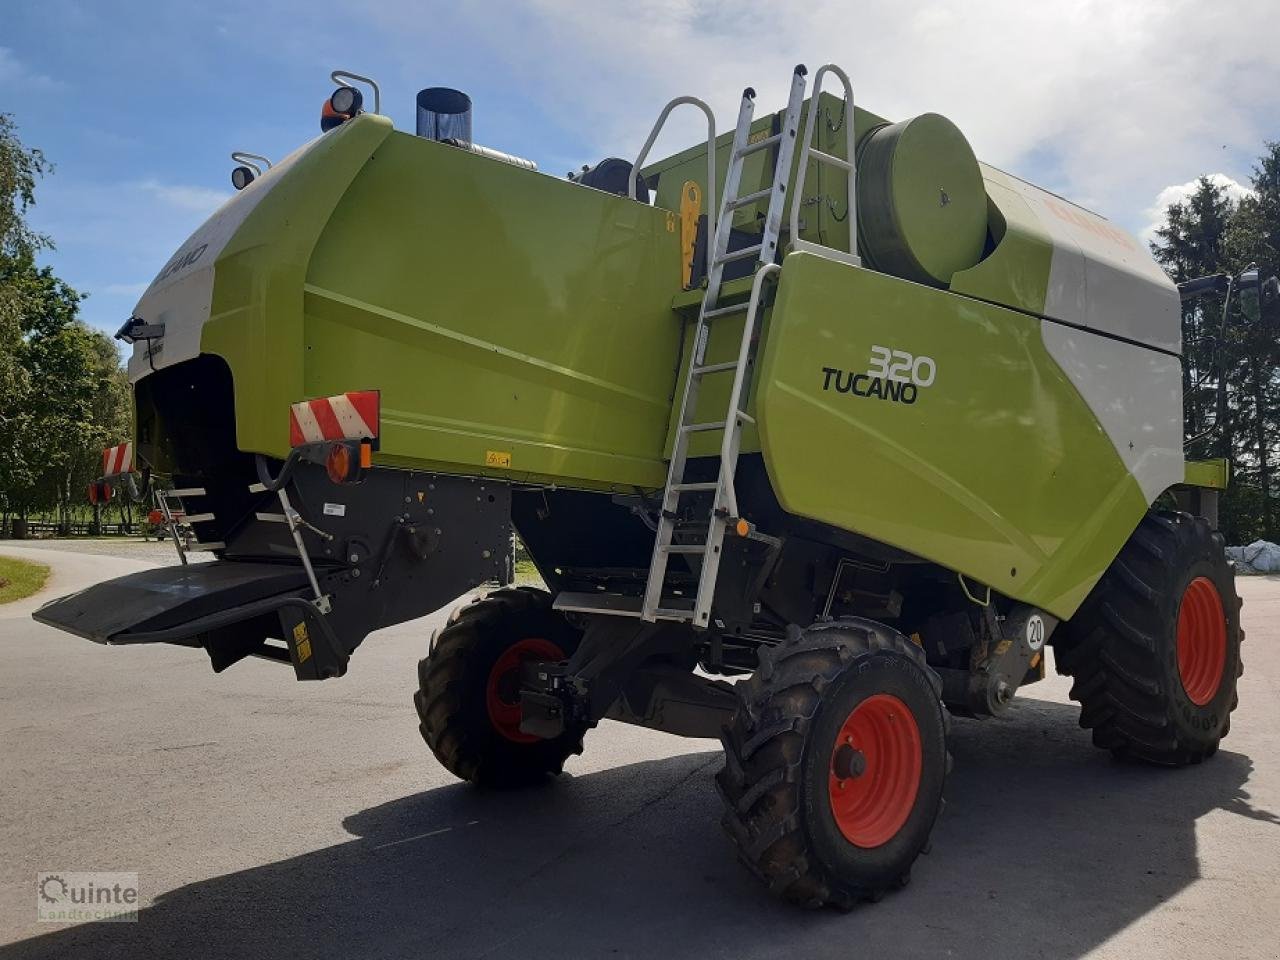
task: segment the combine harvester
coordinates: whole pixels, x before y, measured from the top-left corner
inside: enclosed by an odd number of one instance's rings
[[[470,99],[439,87],[418,94],[418,136],[394,131],[367,79],[339,73],[317,138],[274,166],[250,155],[232,177],[240,190],[171,258],[124,325],[138,416],[134,445],[112,452],[103,482],[144,496],[154,476],[170,476],[194,547],[215,553],[214,563],[178,564],[116,579],[43,606],[36,619],[103,644],[171,643],[204,649],[218,672],[251,655],[291,665],[299,680],[338,677],[369,632],[428,614],[476,587],[511,582],[513,533],[518,533],[549,589],[501,588],[460,607],[430,642],[414,696],[427,746],[460,779],[510,787],[554,775],[604,717],[687,736],[723,738],[725,825],[742,860],[787,901],[846,906],[905,883],[938,815],[948,769],[947,714],[1000,715],[1022,685],[1042,679],[1050,643],[1098,747],[1172,767],[1210,758],[1228,729],[1241,667],[1239,601],[1214,518],[1226,464],[1183,459],[1179,294],[1136,239],[1092,212],[978,161],[958,128],[936,113],[892,123],[855,107],[848,77],[827,65],[812,78],[796,67],[784,109],[756,118],[754,91],[744,91],[734,131],[718,136],[710,109],[692,96],[668,104],[635,165],[611,158],[564,180],[470,140]],[[653,163],[647,155],[670,111],[688,105],[706,114],[707,142]]]

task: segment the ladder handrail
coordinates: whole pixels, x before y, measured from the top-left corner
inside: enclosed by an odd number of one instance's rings
[[[714,113],[706,102],[694,96],[681,96],[673,99],[664,107],[659,116],[633,165],[628,178],[627,197],[634,198],[640,169],[672,111],[677,107],[683,105],[695,106],[703,112],[707,119],[708,128],[707,167],[707,196],[710,204],[715,202],[716,134]],[[710,275],[712,264],[712,251],[715,245],[716,225],[708,215],[709,234],[706,249],[706,273]]]
[[[763,285],[765,281],[781,272],[781,266],[775,263],[761,265],[755,274],[749,299],[749,304],[739,348],[730,396],[734,409],[734,413],[738,412],[745,383],[746,374],[753,337],[757,324]],[[741,439],[738,430],[726,429],[723,436],[720,457],[721,465],[736,464],[738,453],[737,448]],[[739,517],[733,473],[729,472],[724,477],[726,504],[730,516]]]
[[[836,64],[825,64],[815,73],[800,155],[792,202],[790,219],[791,243],[794,247],[817,246],[799,240],[799,216],[815,124],[823,80],[827,73],[833,73],[840,81],[844,90],[844,118],[847,160],[842,165],[846,168],[848,196],[846,220],[849,225],[850,236],[848,253],[855,263],[859,262],[857,249],[856,172],[856,143],[854,94],[850,79],[845,71]],[[818,162],[830,162],[825,154],[819,153]]]

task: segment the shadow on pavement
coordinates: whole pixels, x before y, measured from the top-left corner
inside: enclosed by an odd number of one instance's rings
[[[353,814],[344,822],[354,839],[305,855],[188,885],[159,896],[136,923],[70,927],[0,949],[0,957],[334,957],[663,957],[838,956],[1079,957],[1198,879],[1195,819],[1219,809],[1280,826],[1274,814],[1252,808],[1243,789],[1253,768],[1249,758],[1225,750],[1200,767],[1171,771],[1119,764],[1090,746],[1071,706],[1025,699],[1002,721],[956,721],[951,746],[957,762],[930,855],[920,859],[910,888],[847,914],[799,911],[776,903],[735,862],[718,828],[719,804],[710,778],[720,762],[719,752],[699,752],[564,779],[550,788],[506,794],[480,793],[464,785],[441,787]],[[307,810],[302,796],[296,809],[280,811],[281,830],[306,832]]]

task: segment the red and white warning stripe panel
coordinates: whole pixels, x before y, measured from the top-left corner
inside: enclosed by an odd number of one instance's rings
[[[111,477],[131,473],[133,466],[133,446],[131,442],[127,442],[103,449],[103,477]]]
[[[290,411],[290,446],[295,447],[309,443],[338,440],[375,439],[379,436],[380,418],[380,391],[357,391],[292,404]]]

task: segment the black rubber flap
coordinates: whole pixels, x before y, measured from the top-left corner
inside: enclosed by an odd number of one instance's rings
[[[162,630],[275,596],[295,593],[308,585],[305,571],[299,565],[222,561],[148,570],[106,581],[44,605],[32,615],[37,621],[100,643],[130,643],[129,634]]]

